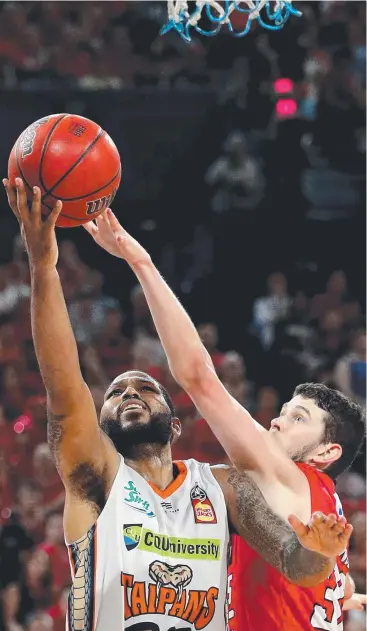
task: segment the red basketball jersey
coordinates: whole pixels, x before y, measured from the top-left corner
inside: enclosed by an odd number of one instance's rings
[[[268,564],[243,540],[237,535],[232,535],[232,546],[228,575],[227,620],[227,631],[316,631],[341,631],[343,627],[343,616],[342,609],[346,576],[348,572],[348,563],[347,552],[340,556],[330,577],[318,586],[309,589],[298,587],[290,583],[277,571]],[[335,513],[342,516],[342,508],[333,483],[328,476],[305,464],[297,464],[309,481],[312,512],[321,511],[326,514]]]

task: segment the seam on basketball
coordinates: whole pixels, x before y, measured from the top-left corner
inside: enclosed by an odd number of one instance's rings
[[[84,158],[95,145],[105,132],[100,127],[100,130],[95,138],[76,161],[63,175],[50,189],[46,189],[46,187],[43,187],[49,195],[70,173]]]
[[[49,131],[42,148],[40,160],[39,164],[38,177],[43,189],[47,192],[48,190],[44,183],[42,175],[42,168],[45,155],[48,144],[50,139],[53,132],[62,120],[63,120],[70,115],[67,114],[63,114],[57,121],[56,120],[52,127]],[[42,199],[45,197],[44,195]]]
[[[49,196],[56,200],[59,200],[63,202],[76,201],[81,200],[88,197],[96,194],[111,184],[121,173],[121,168],[120,166],[118,170],[111,180],[106,183],[98,189],[78,197],[68,198],[64,198],[57,196],[52,193],[48,192],[47,196]]]

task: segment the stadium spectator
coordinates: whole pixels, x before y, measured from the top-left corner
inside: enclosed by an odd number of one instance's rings
[[[64,540],[63,529],[63,517],[61,512],[54,511],[48,514],[45,524],[45,540],[39,545],[39,549],[44,551],[48,558],[49,562],[49,569],[51,574],[53,598],[53,602],[57,602],[64,588],[68,587],[70,583],[70,571],[68,555]]]
[[[214,189],[212,200],[212,210],[217,213],[223,213],[231,210],[251,210],[256,207],[262,198],[264,186],[264,180],[259,161],[250,154],[245,137],[241,131],[232,131],[224,143],[224,153],[209,168],[205,177],[206,183]]]
[[[201,339],[212,360],[214,365],[217,371],[219,369],[223,361],[223,354],[217,349],[218,339],[218,329],[214,323],[203,323],[198,326],[198,331]]]
[[[335,385],[348,396],[355,399],[360,404],[365,406],[366,402],[366,334],[364,330],[360,330],[352,334],[349,345],[349,351],[337,362],[334,374]]]
[[[291,300],[288,294],[287,281],[284,275],[278,272],[270,275],[267,280],[267,285],[268,291],[267,295],[259,298],[255,301],[253,309],[253,324],[255,329],[258,333],[264,348],[269,348],[274,340],[274,327],[279,321],[287,319],[291,305]]]

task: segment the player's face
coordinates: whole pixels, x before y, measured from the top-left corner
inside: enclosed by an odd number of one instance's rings
[[[105,395],[104,404],[101,411],[100,422],[102,428],[111,439],[118,451],[123,455],[130,453],[132,448],[142,444],[152,444],[165,445],[172,439],[174,430],[172,415],[157,382],[144,373],[128,372],[116,378],[109,387]]]
[[[293,460],[307,462],[316,456],[323,448],[322,439],[324,432],[324,421],[325,411],[319,408],[313,400],[297,395],[289,402],[284,405],[281,411],[280,416],[272,421],[270,432],[273,437],[289,455]]]

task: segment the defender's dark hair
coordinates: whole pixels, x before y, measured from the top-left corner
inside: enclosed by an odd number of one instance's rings
[[[340,392],[318,383],[306,383],[298,386],[295,390],[293,396],[299,395],[314,401],[318,407],[326,412],[324,419],[324,433],[322,439],[322,443],[338,443],[342,448],[342,454],[340,458],[329,466],[325,471],[334,479],[350,467],[358,454],[363,442],[366,431],[366,423],[365,412],[360,406]]]

